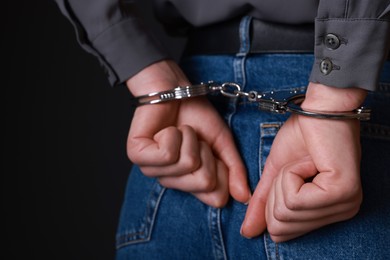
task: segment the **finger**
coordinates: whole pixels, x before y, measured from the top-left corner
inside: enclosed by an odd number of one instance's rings
[[[301,208],[297,209],[297,204],[295,204],[300,202],[290,198],[295,195],[295,190],[299,190],[301,184],[301,187],[306,184],[304,179],[300,179],[298,185],[294,187],[292,192],[288,189],[284,188],[283,182],[290,182],[290,178],[285,178],[290,174],[289,170],[278,175],[275,179],[273,191],[272,193],[271,191],[268,199],[266,215],[271,214],[277,220],[283,222],[299,222],[315,220],[348,211],[353,209],[354,203],[348,202],[346,203],[342,202],[336,203],[332,205],[323,207],[322,208],[316,207],[313,209],[309,209]],[[307,163],[311,164],[311,162],[307,162]]]
[[[172,164],[176,162],[179,157],[181,144],[182,140],[182,136],[181,132],[177,128],[172,126],[163,129],[156,134],[152,137],[130,137],[128,141],[128,155],[131,161],[136,164],[141,165],[158,166],[162,166]]]
[[[200,166],[201,160],[199,143],[197,135],[192,127],[184,125],[186,126],[178,127],[182,134],[182,142],[181,142],[179,158],[175,163],[165,166],[162,165],[158,166],[145,166],[141,167],[142,172],[146,175],[150,177],[178,176],[181,175],[188,174],[197,170]]]
[[[335,222],[345,220],[352,217],[358,212],[358,208],[354,202],[343,203],[337,204],[327,207],[308,210],[294,210],[288,209],[285,205],[284,199],[282,186],[283,174],[280,174],[275,180],[269,195],[266,208],[266,219],[268,232],[270,233],[272,239],[276,242],[283,242],[297,237],[324,226]]]
[[[299,117],[299,123],[302,133],[305,137],[306,146],[320,172],[327,172],[333,169],[348,169],[348,173],[358,172],[359,170],[360,147],[359,143],[359,122],[356,120],[323,120],[304,117]]]
[[[187,192],[209,192],[214,190],[217,185],[218,179],[218,175],[217,171],[222,169],[217,169],[217,166],[211,150],[208,145],[204,142],[200,142],[200,167],[194,172],[179,176],[172,176],[160,177],[159,180],[160,184],[168,188],[176,189]]]
[[[267,161],[261,178],[249,203],[248,208],[246,212],[245,218],[241,227],[241,235],[248,238],[254,237],[260,235],[266,228],[265,209],[267,202],[268,196],[272,186],[275,177],[277,173],[277,169],[273,165],[272,161]]]
[[[221,160],[227,167],[229,174],[229,189],[233,198],[240,202],[245,203],[249,201],[251,194],[246,175],[246,170],[235,144],[233,137],[228,127],[208,101],[204,99],[194,99],[190,101],[183,103],[183,107],[186,106],[192,105],[194,102],[198,104],[198,109],[203,110],[198,115],[202,115],[207,113],[207,117],[197,117],[197,115],[191,115],[191,120],[200,122],[199,126],[194,130],[199,134],[200,138],[210,145],[215,156]],[[182,117],[178,120],[182,123],[186,123],[189,119],[186,117]]]
[[[273,184],[274,179],[285,165],[290,162],[298,159],[307,156],[307,153],[301,152],[304,150],[302,146],[290,144],[292,140],[296,141],[302,139],[302,137],[294,126],[296,118],[295,116],[291,116],[279,131],[274,141],[269,155],[267,159],[259,182],[249,204],[241,230],[242,235],[246,237],[253,237],[262,233],[266,229],[265,209],[269,192]]]
[[[251,192],[249,187],[247,178],[246,169],[239,153],[237,150],[234,140],[228,128],[224,128],[214,140],[212,140],[212,145],[215,156],[219,158],[226,166],[228,170],[229,176],[229,191],[232,197],[236,200],[242,203],[248,203],[251,197]]]
[[[130,160],[136,164],[149,165],[163,165],[170,164],[176,161],[178,158],[181,141],[181,131],[174,127],[179,105],[179,102],[170,102],[163,104],[156,104],[152,106],[142,106],[137,108],[134,114],[129,132],[127,143],[127,152]]]
[[[314,164],[311,160],[307,160],[296,165],[291,165],[285,168],[282,177],[280,185],[280,189],[283,190],[283,200],[285,203],[287,208],[294,210],[299,210],[322,209],[349,202],[358,201],[361,196],[361,189],[359,185],[352,185],[341,180],[344,176],[340,173],[330,172],[323,172],[316,174],[317,170]],[[307,178],[314,176],[315,175],[314,179],[310,182],[306,182]],[[335,175],[339,175],[340,176],[335,178]]]
[[[228,181],[228,171],[226,167],[222,161],[218,160],[216,160],[217,170],[217,184],[214,190],[210,192],[197,192],[192,194],[201,201],[210,206],[217,208],[221,208],[227,204],[229,198]]]
[[[258,187],[261,185],[258,185],[249,203],[243,223],[242,223],[240,232],[243,237],[250,238],[255,237],[259,235],[264,231],[266,227],[265,210],[266,204],[266,200],[267,196],[262,195],[261,189]]]
[[[281,222],[274,218],[273,218],[272,214],[267,215],[267,229],[269,233],[275,242],[280,242],[288,240],[302,235],[332,223],[339,222],[353,217],[357,213],[347,212],[349,213],[344,213],[328,216],[323,218],[310,221],[296,222]]]

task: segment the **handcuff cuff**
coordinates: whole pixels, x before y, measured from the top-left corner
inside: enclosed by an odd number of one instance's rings
[[[170,90],[158,92],[154,92],[149,94],[136,97],[132,99],[133,104],[140,106],[140,105],[155,104],[171,101],[203,96],[214,93],[219,93],[226,97],[233,98],[243,97],[252,103],[257,103],[260,110],[281,114],[290,113],[317,118],[322,119],[357,119],[363,121],[370,120],[371,110],[365,107],[360,107],[351,111],[335,112],[327,112],[302,109],[300,105],[305,98],[305,94],[293,94],[287,97],[280,97],[275,94],[275,92],[264,92],[250,91],[246,92],[242,91],[239,84],[231,82],[220,84],[211,81],[206,83],[201,83],[196,85],[180,86]]]

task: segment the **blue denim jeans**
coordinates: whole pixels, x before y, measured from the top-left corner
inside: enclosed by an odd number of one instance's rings
[[[129,177],[117,234],[117,259],[286,259],[390,259],[390,244],[388,238],[390,230],[390,65],[388,61],[384,68],[379,89],[369,94],[366,102],[374,110],[371,121],[362,123],[361,139],[363,152],[361,172],[363,187],[364,199],[360,212],[350,220],[326,226],[296,239],[282,243],[274,243],[266,232],[257,238],[250,239],[242,238],[239,232],[247,207],[231,199],[224,209],[212,208],[199,201],[190,194],[162,187],[156,180],[144,176],[137,166],[133,167]],[[308,78],[314,58],[312,54],[250,54],[246,31],[241,29],[242,49],[235,55],[199,56],[183,58],[182,67],[193,83],[206,82],[210,80],[221,82],[235,82],[241,85],[244,90],[271,91],[277,92],[290,91],[304,92],[308,82]],[[250,187],[254,190],[261,176],[264,165],[275,135],[288,116],[259,111],[256,105],[240,100],[211,95],[210,99],[230,127],[234,135],[238,148],[247,168]]]

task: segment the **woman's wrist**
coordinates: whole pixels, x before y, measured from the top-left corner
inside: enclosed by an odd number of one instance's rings
[[[308,87],[305,99],[301,106],[303,109],[312,110],[334,112],[351,111],[359,107],[363,102],[367,94],[367,91],[362,89],[356,88],[340,88],[332,87],[316,83],[311,82]]]

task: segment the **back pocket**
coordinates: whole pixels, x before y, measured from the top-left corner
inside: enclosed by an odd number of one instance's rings
[[[260,124],[260,137],[259,158],[259,167],[260,171],[259,176],[260,178],[263,171],[266,160],[270,152],[272,144],[277,133],[283,124],[283,122],[266,122]]]
[[[164,193],[165,189],[153,178],[149,178],[143,175],[137,166],[134,166],[130,174],[127,186],[124,200],[121,212],[116,239],[116,245],[117,249],[127,245],[145,242],[150,240],[159,204]]]

